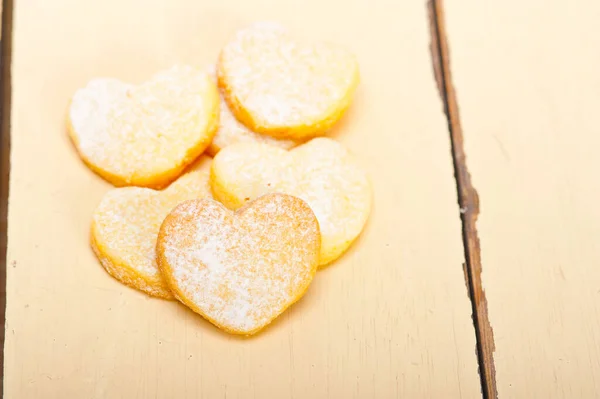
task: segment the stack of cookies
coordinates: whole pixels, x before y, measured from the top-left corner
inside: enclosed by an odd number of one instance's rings
[[[325,136],[349,106],[359,79],[358,65],[353,55],[341,47],[325,43],[307,44],[295,40],[283,27],[272,23],[260,23],[237,32],[221,51],[215,72],[190,66],[177,66],[159,73],[138,87],[115,79],[94,79],[74,94],[68,113],[68,132],[80,156],[89,168],[117,187],[107,193],[94,212],[91,229],[91,245],[102,266],[116,279],[151,296],[178,300],[226,332],[248,335],[258,332],[305,294],[319,267],[330,264],[344,253],[365,227],[371,207],[371,188],[365,171],[341,144]]]

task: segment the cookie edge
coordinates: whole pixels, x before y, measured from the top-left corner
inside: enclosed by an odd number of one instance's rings
[[[290,139],[296,141],[306,141],[312,138],[323,136],[343,117],[353,101],[355,93],[360,82],[360,69],[356,57],[351,54],[354,68],[352,80],[341,100],[332,106],[317,119],[310,124],[302,124],[287,126],[271,126],[267,124],[259,123],[256,119],[236,96],[234,91],[226,76],[223,65],[224,52],[222,49],[217,62],[217,80],[219,88],[222,90],[225,100],[231,111],[237,119],[251,130],[258,133],[267,135],[279,139]]]
[[[110,172],[97,165],[80,150],[79,140],[72,123],[70,112],[73,99],[71,98],[67,107],[66,124],[67,133],[77,153],[86,166],[96,174],[117,188],[131,186],[155,189],[162,189],[166,187],[176,180],[188,166],[204,153],[210,147],[219,127],[220,111],[220,104],[219,89],[212,79],[208,79],[210,86],[211,105],[205,130],[206,133],[196,145],[188,149],[183,158],[171,168],[151,176],[139,177],[124,176]]]
[[[176,299],[191,310],[199,315],[219,329],[231,334],[249,337],[256,334],[270,325],[281,315],[301,299],[303,298],[315,277],[319,264],[319,257],[321,246],[321,239],[319,223],[314,213],[307,203],[301,199],[287,194],[271,193],[262,196],[248,203],[236,211],[232,211],[218,201],[206,198],[190,200],[181,203],[170,212],[161,225],[157,241],[157,263],[164,280]],[[166,235],[165,230],[167,225],[175,218],[174,214],[178,208],[193,202],[197,203],[202,202],[212,202],[220,206],[226,211],[232,213],[237,217],[250,207],[255,202],[269,196],[285,196],[301,202],[308,210],[312,216],[316,227],[317,235],[317,251],[316,261],[311,265],[310,278],[293,299],[266,323],[256,328],[247,331],[237,330],[221,324],[212,318],[208,316],[183,294],[173,276],[172,268],[165,255],[165,251],[164,244]]]
[[[168,300],[174,300],[174,297],[168,286],[160,278],[155,279],[150,276],[140,273],[125,263],[111,256],[106,245],[102,245],[99,239],[98,229],[94,220],[90,230],[90,244],[93,251],[102,266],[107,272],[112,277],[119,282],[124,285],[144,293],[152,297]],[[122,270],[127,277],[122,279],[115,272],[116,269]],[[144,284],[137,284],[141,281]]]

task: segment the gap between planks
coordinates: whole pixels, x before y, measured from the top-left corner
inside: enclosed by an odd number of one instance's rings
[[[465,256],[464,273],[469,296],[471,301],[477,344],[477,354],[483,399],[498,398],[495,376],[494,355],[495,346],[493,332],[488,315],[487,301],[481,280],[482,266],[481,261],[480,244],[476,225],[479,212],[479,196],[471,181],[471,177],[467,166],[456,94],[453,86],[447,37],[444,22],[443,0],[428,0],[427,4],[429,16],[431,39],[431,50],[433,69],[447,119],[451,142],[451,149],[457,190],[459,210],[462,223],[462,236]]]
[[[6,297],[7,224],[10,162],[10,134],[11,100],[12,30],[13,0],[3,0],[0,4],[2,8],[1,26],[0,83],[0,88],[2,97],[0,109],[0,317],[3,327],[0,331],[0,398],[4,398],[4,357]]]

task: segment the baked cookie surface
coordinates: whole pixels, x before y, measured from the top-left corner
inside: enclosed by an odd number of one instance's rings
[[[283,27],[273,23],[258,23],[237,32],[233,38],[222,50],[217,67],[219,84],[232,111],[240,121],[254,131],[275,137],[300,140],[325,134],[341,117],[350,104],[359,79],[358,63],[353,55],[342,47],[326,43],[307,44],[295,40]]]
[[[225,148],[214,159],[211,170],[211,186],[214,197],[231,209],[237,209],[245,203],[268,193],[278,192],[296,196],[306,201],[316,215],[319,222],[322,239],[320,264],[325,265],[339,257],[352,243],[364,228],[371,210],[372,194],[370,182],[366,173],[351,154],[340,143],[328,138],[316,138],[289,151],[262,144],[238,144]]]
[[[116,186],[125,186],[129,185],[156,188],[162,188],[172,181],[208,147],[217,129],[219,114],[219,94],[215,83],[206,72],[187,66],[176,66],[153,76],[150,80],[137,86],[109,78],[92,79],[86,86],[75,93],[69,106],[67,125],[69,135],[83,161],[95,172]]]
[[[217,201],[206,199],[188,201],[177,206],[166,218],[161,227],[157,245],[158,262],[163,276],[177,299],[221,329],[234,334],[251,335],[262,329],[304,294],[313,278],[317,267],[320,243],[318,222],[309,207],[300,199],[282,194],[270,194],[259,198],[235,212],[229,210]]]
[[[203,155],[177,180],[167,188],[161,191],[137,187],[116,188],[108,192],[103,198],[93,214],[91,232],[91,244],[95,254],[109,274],[124,284],[153,296],[168,299],[174,298],[159,272],[156,260],[156,242],[161,223],[170,211],[182,201],[210,196],[209,175],[211,159]]]
[[[219,127],[207,151],[209,155],[214,156],[223,148],[238,143],[263,143],[268,144],[285,149],[290,149],[298,145],[296,141],[289,139],[280,139],[272,137],[268,135],[261,134],[253,131],[237,120],[231,111],[221,92],[220,99],[220,110]]]

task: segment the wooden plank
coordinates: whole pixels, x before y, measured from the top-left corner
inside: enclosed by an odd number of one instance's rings
[[[600,182],[597,177],[600,164],[595,148],[600,144],[596,114],[600,104],[600,32],[596,23],[600,15],[600,3],[589,0],[566,2],[544,0],[489,2],[461,0],[446,3],[445,12],[447,39],[449,43],[452,77],[457,97],[468,167],[480,200],[477,227],[481,245],[482,282],[487,296],[489,315],[495,338],[495,370],[499,397],[522,398],[590,398],[599,396],[600,388],[600,239]]]
[[[10,157],[10,116],[11,84],[10,69],[11,61],[12,1],[2,1],[0,5],[0,33],[0,46],[1,50],[0,55],[0,83],[1,93],[0,116],[1,120],[0,125],[0,320],[3,325],[5,321],[6,299],[6,265],[7,243],[7,222]],[[0,332],[0,344],[2,348],[0,352],[0,392],[3,392],[4,382],[4,356],[5,332],[3,328]]]
[[[471,311],[461,267],[464,260],[447,130],[429,61],[427,11],[420,2],[360,1],[177,1],[122,1],[32,0],[15,4],[11,172],[9,222],[5,388],[6,397],[46,398],[83,397],[325,398],[452,397],[480,397]],[[99,267],[88,246],[89,216],[108,186],[83,167],[65,136],[64,117],[69,96],[92,76],[113,76],[136,82],[177,61],[203,65],[214,61],[220,47],[233,30],[257,19],[276,19],[309,38],[325,38],[348,45],[359,57],[363,77],[355,103],[335,135],[357,153],[373,177],[375,207],[367,230],[348,254],[318,275],[307,296],[264,333],[251,339],[239,339],[222,333],[176,303],[150,299],[115,282]]]

